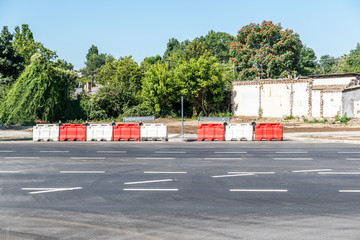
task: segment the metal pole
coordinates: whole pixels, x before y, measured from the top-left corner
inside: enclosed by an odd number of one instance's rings
[[[181,122],[182,120],[181,133],[182,139],[184,139],[184,132],[183,117],[183,96],[181,96]]]

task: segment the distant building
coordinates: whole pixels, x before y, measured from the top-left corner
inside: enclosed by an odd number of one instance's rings
[[[232,91],[231,89],[233,108],[233,112],[235,116],[259,116],[259,112],[264,117],[302,116],[316,118],[331,118],[337,115],[343,116],[346,112],[347,117],[360,117],[360,74],[356,73],[346,73],[344,74],[314,75],[307,77],[301,77],[293,79],[267,79],[248,81],[236,81],[232,82]]]

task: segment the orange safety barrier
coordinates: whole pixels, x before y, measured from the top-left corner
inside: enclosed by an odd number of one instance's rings
[[[223,125],[219,124],[200,124],[202,125],[198,126],[197,131],[198,141],[208,140],[210,141],[214,140],[223,141],[225,140],[225,130]]]
[[[255,141],[260,141],[264,139],[265,139],[269,141],[273,139],[275,139],[278,141],[282,141],[283,139],[283,126],[278,123],[261,123],[255,126]]]
[[[77,140],[82,141],[86,141],[86,126],[85,126],[81,124],[63,124],[63,125],[59,127],[59,140],[62,141],[66,141],[68,140],[73,141]]]
[[[118,124],[115,126],[113,126],[113,140],[116,141],[122,140],[127,141],[132,140],[136,141],[140,141],[140,126],[137,124]]]

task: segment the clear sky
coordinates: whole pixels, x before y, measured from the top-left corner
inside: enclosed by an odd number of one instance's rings
[[[255,1],[243,0],[96,0],[0,0],[0,26],[8,26],[12,33],[15,27],[27,23],[34,34],[35,40],[41,42],[48,48],[57,52],[58,56],[74,64],[75,70],[84,67],[85,55],[92,44],[96,45],[101,53],[108,53],[117,58],[130,55],[139,63],[146,57],[164,54],[168,40],[173,37],[181,41],[205,35],[211,30],[218,32],[225,32],[235,36],[241,27],[252,22],[260,23],[264,20],[280,23],[283,27],[292,29],[299,34],[302,42],[315,51],[317,57],[327,54],[336,57],[346,54],[360,42],[360,0],[304,0],[300,1],[286,0],[259,0]]]

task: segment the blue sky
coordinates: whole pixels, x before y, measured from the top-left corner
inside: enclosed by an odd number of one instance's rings
[[[208,31],[212,30],[236,35],[238,30],[243,26],[252,22],[260,23],[264,20],[280,23],[283,27],[292,29],[299,34],[302,42],[315,51],[317,57],[327,54],[336,57],[346,54],[360,42],[360,0],[354,0],[304,0],[300,1],[282,0],[265,1],[261,0],[254,1],[232,0],[134,0],[63,0],[59,1],[47,0],[0,0],[0,26],[9,26],[11,33],[15,27],[27,23],[34,34],[35,40],[41,42],[48,48],[57,52],[59,57],[73,63],[76,69],[84,67],[85,55],[92,44],[96,45],[101,53],[108,53],[117,58],[130,55],[139,63],[147,56],[163,55],[169,38],[176,38],[180,41],[206,35]]]

